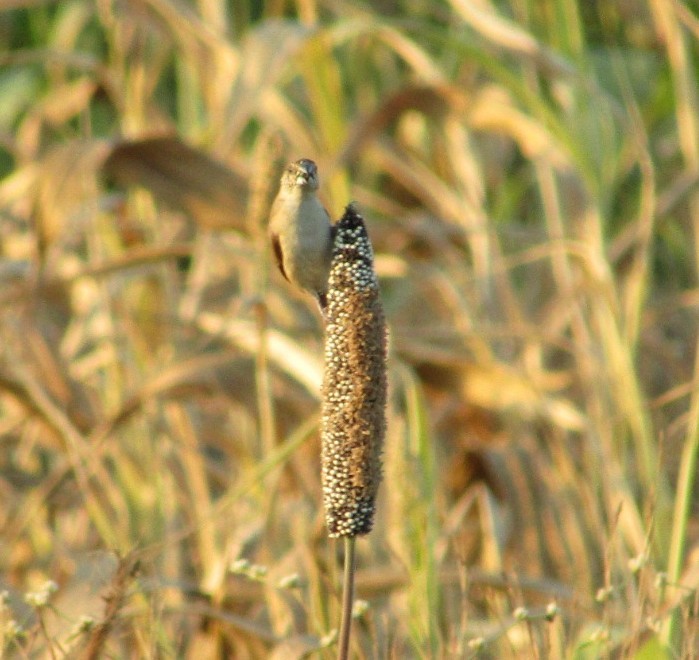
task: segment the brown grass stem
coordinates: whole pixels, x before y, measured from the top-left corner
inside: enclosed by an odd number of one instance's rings
[[[343,579],[341,623],[338,644],[338,660],[346,660],[349,656],[349,646],[352,622],[352,614],[354,598],[355,554],[356,537],[345,537],[344,549],[345,549]]]

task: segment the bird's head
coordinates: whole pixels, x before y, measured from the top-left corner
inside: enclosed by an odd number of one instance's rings
[[[291,163],[286,167],[282,176],[282,185],[289,188],[299,187],[311,191],[317,191],[319,184],[317,167],[313,160],[303,158]]]

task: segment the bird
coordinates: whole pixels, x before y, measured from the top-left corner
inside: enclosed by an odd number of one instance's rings
[[[287,164],[281,177],[279,191],[271,207],[269,226],[269,236],[276,262],[281,274],[292,284],[315,295],[323,314],[327,304],[327,287],[333,247],[333,225],[329,215],[317,195],[319,185],[318,170],[315,162],[306,157]]]

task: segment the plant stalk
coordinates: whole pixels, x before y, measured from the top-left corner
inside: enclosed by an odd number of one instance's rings
[[[344,565],[343,586],[342,607],[340,633],[338,647],[338,660],[346,660],[349,656],[349,645],[352,621],[352,612],[354,599],[355,543],[356,537],[352,536],[350,537],[345,537],[345,548]]]

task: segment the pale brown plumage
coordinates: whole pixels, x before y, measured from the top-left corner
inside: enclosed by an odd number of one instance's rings
[[[333,231],[329,216],[317,196],[319,183],[316,164],[311,160],[303,159],[288,164],[282,175],[279,192],[273,203],[270,216],[269,235],[276,261],[283,276],[291,283],[314,294],[324,310],[326,303],[327,285],[332,249]]]

